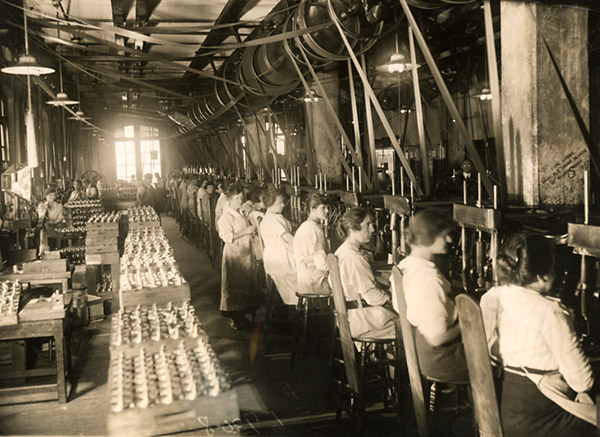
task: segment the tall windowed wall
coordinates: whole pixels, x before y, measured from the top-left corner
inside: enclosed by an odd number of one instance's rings
[[[159,133],[159,129],[151,126],[139,126],[129,125],[117,130],[115,134],[116,139],[115,144],[117,179],[130,181],[138,175],[138,173],[142,175],[148,173],[154,174],[161,173],[161,161]]]

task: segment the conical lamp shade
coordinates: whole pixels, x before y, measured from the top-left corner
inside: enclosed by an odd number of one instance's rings
[[[63,106],[74,105],[79,103],[78,101],[70,99],[66,93],[64,92],[58,92],[55,99],[45,102],[48,104],[54,106]]]
[[[90,118],[90,117],[85,116],[84,112],[80,110],[79,110],[77,111],[76,111],[74,116],[68,117],[69,120],[80,120],[78,121],[89,120]]]
[[[413,67],[412,63],[406,61],[405,56],[401,53],[397,52],[392,54],[389,62],[385,64],[381,65],[376,68],[378,72],[396,73],[400,73],[411,70]],[[420,65],[416,64],[416,68],[420,68]]]
[[[24,54],[19,57],[18,61],[15,65],[2,68],[1,70],[3,73],[17,75],[32,75],[36,76],[54,73],[56,71],[52,68],[39,65],[36,59],[33,55],[28,54]]]

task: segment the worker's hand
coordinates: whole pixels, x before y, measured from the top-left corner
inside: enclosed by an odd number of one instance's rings
[[[256,234],[257,230],[257,227],[254,225],[250,225],[248,228],[248,234],[252,235]]]

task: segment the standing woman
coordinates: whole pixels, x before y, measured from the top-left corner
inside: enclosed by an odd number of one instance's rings
[[[218,221],[219,236],[225,243],[222,256],[221,285],[221,299],[220,308],[223,315],[231,319],[230,326],[235,330],[251,327],[251,322],[243,315],[257,307],[257,295],[255,294],[252,270],[251,236],[256,231],[256,227],[248,225],[247,220],[240,214],[239,210],[243,202],[243,187],[239,184],[231,184],[227,190],[227,202]]]
[[[361,250],[361,246],[369,243],[374,233],[373,219],[367,210],[358,206],[347,211],[342,217],[339,223],[339,232],[345,240],[335,253],[339,261],[340,275],[348,312],[348,319],[352,337],[366,336],[373,338],[390,339],[396,336],[396,324],[399,323],[397,314],[383,305],[389,306],[390,297],[377,286],[374,274],[365,255]]]
[[[458,319],[458,312],[451,293],[451,285],[433,261],[438,255],[447,255],[447,244],[451,242],[452,225],[442,214],[433,210],[423,210],[414,216],[408,230],[408,240],[410,247],[410,255],[401,261],[398,266],[403,271],[403,286],[407,308],[407,318],[415,329],[415,344],[421,372],[425,376],[437,379],[443,382],[461,382],[468,381],[468,374]]]
[[[308,202],[309,216],[305,222],[301,224],[296,233],[293,242],[293,249],[296,262],[298,286],[298,294],[329,294],[331,290],[328,281],[328,269],[326,259],[328,249],[323,230],[322,225],[328,216],[328,208],[325,197],[316,193],[309,195]]]
[[[263,256],[265,272],[272,278],[283,301],[287,305],[295,305],[299,302],[296,293],[298,289],[295,261],[293,250],[293,236],[291,223],[281,214],[288,201],[287,195],[283,190],[278,189],[267,192],[265,199],[266,213],[260,225],[260,232],[264,245],[264,251]]]
[[[596,420],[595,407],[586,392],[592,388],[594,381],[591,366],[583,352],[574,328],[574,313],[550,294],[555,277],[552,242],[542,236],[516,234],[509,237],[503,245],[497,259],[497,272],[500,285],[490,289],[480,300],[488,344],[492,355],[503,368],[502,392],[500,409],[502,424],[505,435],[528,436],[587,436],[596,435],[594,426],[590,424]],[[560,389],[549,391],[545,388]],[[566,396],[557,396],[561,392]]]

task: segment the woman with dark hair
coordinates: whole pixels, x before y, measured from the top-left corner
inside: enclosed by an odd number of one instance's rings
[[[84,180],[85,188],[85,196],[87,200],[99,199],[99,194],[94,181],[90,181]]]
[[[76,201],[85,200],[85,192],[83,188],[81,180],[77,179],[73,182],[73,190],[70,194],[68,199],[67,202],[72,202]]]
[[[293,236],[291,223],[282,215],[283,208],[287,205],[288,197],[284,190],[277,189],[268,191],[263,199],[267,209],[264,217],[260,225],[260,233],[264,246],[263,259],[265,272],[272,278],[283,301],[286,305],[295,305],[299,302],[296,293],[298,288],[295,261],[293,250]]]
[[[346,239],[334,254],[338,257],[342,285],[348,310],[348,319],[352,337],[367,336],[373,338],[394,338],[396,334],[395,326],[398,321],[397,315],[391,310],[382,306],[389,303],[390,299],[388,295],[377,286],[373,272],[366,258],[361,251],[361,246],[368,243],[374,233],[373,220],[367,209],[356,207],[347,211],[342,217],[339,223],[339,234]]]
[[[327,294],[331,291],[328,281],[328,269],[326,259],[328,249],[324,234],[322,227],[322,223],[327,219],[328,213],[328,207],[325,196],[314,193],[308,197],[307,207],[309,211],[309,215],[306,221],[298,228],[293,241],[293,249],[296,263],[298,287],[298,293],[303,294]]]
[[[410,246],[410,254],[397,265],[403,273],[403,286],[407,308],[407,318],[414,328],[416,348],[421,374],[445,382],[461,382],[468,381],[468,374],[461,337],[456,306],[450,293],[451,289],[450,283],[444,276],[434,262],[434,257],[447,254],[447,244],[451,242],[452,225],[442,214],[434,210],[423,210],[415,215],[408,229],[408,242]]]
[[[243,200],[243,190],[240,184],[231,184],[226,192],[227,202],[218,221],[218,228],[219,236],[225,243],[222,256],[221,285],[221,299],[220,308],[223,314],[231,319],[231,328],[237,330],[252,326],[251,322],[243,316],[257,306],[252,270],[251,237],[256,231],[255,226],[249,226],[246,219],[238,212]]]
[[[492,288],[480,299],[488,344],[493,357],[503,368],[501,407],[502,424],[505,435],[563,436],[568,435],[586,436],[595,434],[594,428],[587,420],[595,417],[595,407],[585,392],[592,388],[594,381],[591,367],[579,344],[574,328],[573,313],[550,294],[555,277],[552,242],[542,236],[514,234],[505,241],[496,260],[498,277],[501,285]],[[557,386],[564,395],[557,397]]]

